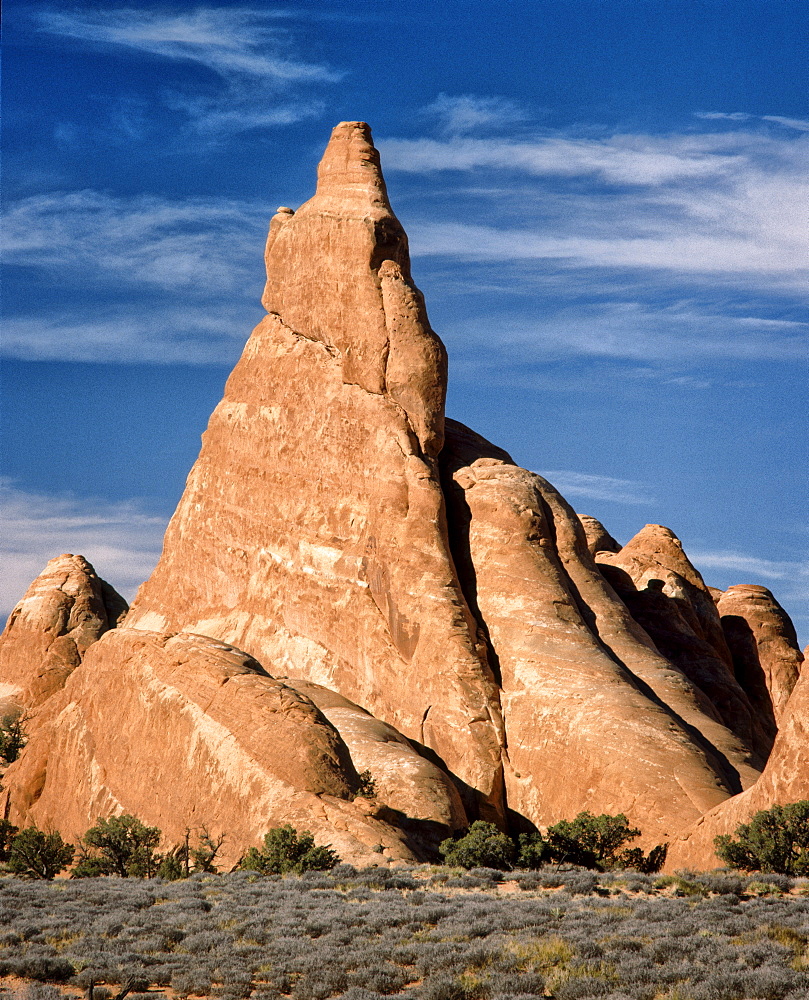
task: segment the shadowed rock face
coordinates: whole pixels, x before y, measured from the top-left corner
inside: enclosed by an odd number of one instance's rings
[[[717,599],[717,608],[727,643],[732,655],[735,676],[755,707],[761,719],[770,721],[773,727],[779,723],[798,678],[804,657],[798,646],[796,633],[791,621],[769,590],[761,586],[737,585],[729,588]]]
[[[97,576],[91,564],[80,555],[64,554],[49,561],[45,569],[33,582],[22,599],[13,610],[0,640],[0,697],[26,711],[31,711],[62,686],[69,675],[79,664],[86,649],[110,628],[114,628],[127,610],[127,603],[111,586]]]
[[[748,822],[757,811],[767,809],[776,804],[783,805],[809,798],[809,672],[803,671],[786,705],[772,752],[762,776],[752,787],[711,810],[671,845],[667,865],[671,870],[686,866],[699,869],[711,868],[721,864],[714,852],[714,837],[723,834],[733,834],[739,825]]]
[[[676,666],[707,696],[723,723],[756,754],[751,762],[761,770],[772,746],[776,730],[755,709],[734,675],[732,658],[726,642],[713,597],[698,572],[689,561],[678,538],[667,528],[657,525],[647,525],[617,553],[598,552],[596,558],[603,573],[627,606],[633,617],[651,637],[660,653]]]
[[[669,836],[686,815],[695,817],[739,787],[735,769],[747,767],[745,748],[718,722],[690,683],[660,656],[597,571],[579,519],[554,488],[539,476],[517,467],[505,453],[459,423],[447,420],[443,460],[454,556],[468,599],[489,639],[499,669],[508,754],[506,781],[508,807],[540,826],[588,809],[598,812],[630,811],[651,841]]]

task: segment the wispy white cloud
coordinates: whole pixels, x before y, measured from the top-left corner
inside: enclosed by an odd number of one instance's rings
[[[265,314],[261,307],[250,308],[220,304],[213,306],[192,302],[185,306],[160,304],[139,305],[137,309],[127,304],[88,313],[86,309],[56,312],[50,311],[43,317],[10,317],[4,320],[2,352],[5,357],[23,360],[132,363],[233,365],[252,328]]]
[[[140,583],[151,573],[160,553],[167,519],[145,513],[138,500],[114,503],[88,498],[58,497],[19,490],[7,481],[0,481],[0,549],[3,558],[4,570],[0,583],[0,620],[8,615],[34,578],[42,571],[48,560],[64,552],[84,555],[100,575],[130,601]]]
[[[3,233],[4,263],[42,268],[65,277],[80,271],[83,283],[107,281],[132,285],[146,285],[206,298],[219,293],[255,288],[262,279],[260,245],[272,214],[271,207],[220,198],[169,199],[153,196],[117,197],[101,191],[55,192],[28,197],[8,206]]]
[[[531,116],[525,108],[513,101],[500,97],[490,97],[471,94],[451,95],[441,93],[435,100],[422,109],[422,115],[429,120],[435,121],[442,133],[448,136],[460,136],[473,131],[506,128],[530,120]]]
[[[790,560],[771,560],[732,550],[689,550],[689,557],[694,564],[711,569],[727,570],[770,581],[795,580],[802,578],[809,583],[809,563]]]
[[[729,172],[738,164],[742,151],[737,143],[728,143],[723,136],[679,135],[662,136],[623,134],[601,139],[549,135],[523,140],[453,136],[445,140],[392,138],[379,142],[389,169],[413,173],[491,169],[530,174],[537,177],[592,177],[611,184],[648,186],[708,178]]]
[[[502,184],[478,195],[479,219],[470,221],[468,203],[463,221],[434,214],[411,232],[413,254],[454,256],[482,260],[564,260],[583,267],[636,268],[734,279],[750,288],[750,282],[798,289],[809,279],[809,234],[801,207],[809,202],[809,176],[806,170],[809,141],[804,135],[774,136],[733,131],[712,135],[615,136],[602,140],[549,137],[519,142],[499,139],[391,140],[382,143],[387,168],[430,177],[434,172],[460,171],[487,178],[501,177]],[[536,177],[533,194],[521,183],[519,195],[509,196],[515,171]]]
[[[809,120],[797,119],[780,116],[768,115],[770,116],[762,116],[764,120],[780,124],[786,127],[805,132],[809,131]]]
[[[662,363],[667,366],[732,360],[802,361],[809,348],[809,324],[794,321],[730,315],[699,310],[689,303],[653,307],[642,302],[617,300],[589,305],[579,304],[551,311],[542,316],[508,316],[484,315],[448,328],[450,344],[456,342],[500,353],[508,360],[532,363],[541,358],[545,361],[571,356],[626,359],[651,364]],[[692,372],[682,371],[669,377],[682,379],[684,385],[695,385]]]
[[[166,59],[194,62],[224,77],[243,76],[282,82],[309,80],[336,82],[342,75],[327,66],[295,58],[283,49],[290,43],[280,24],[291,16],[288,12],[257,8],[202,7],[178,14],[119,7],[103,9],[86,7],[69,10],[41,9],[37,15],[42,31],[101,45],[123,46]]]
[[[290,28],[296,15],[293,11],[254,7],[201,7],[179,13],[118,7],[59,9],[46,6],[35,13],[41,31],[95,46],[128,49],[132,54],[193,66],[213,76],[206,91],[203,82],[190,93],[168,83],[164,97],[168,106],[185,113],[190,124],[199,132],[211,134],[294,122],[320,112],[320,102],[299,97],[300,91],[312,86],[337,83],[345,74],[335,68],[300,57]]]
[[[763,121],[774,123],[799,131],[809,131],[809,120],[799,119],[777,115],[766,115],[758,116],[743,112],[696,112],[695,117],[705,120],[725,120],[737,122]]]
[[[578,472],[570,470],[550,470],[539,473],[550,482],[566,497],[571,497],[613,502],[622,504],[643,505],[653,503],[655,499],[647,487],[637,481]]]
[[[264,314],[259,302],[265,278],[261,251],[271,211],[270,206],[217,198],[170,199],[152,196],[118,197],[95,191],[44,193],[9,204],[4,232],[4,263],[33,269],[37,281],[62,292],[59,306],[5,317],[2,351],[5,356],[33,360],[135,361],[232,364],[239,346]]]

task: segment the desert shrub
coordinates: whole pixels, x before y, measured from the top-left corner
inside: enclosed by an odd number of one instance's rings
[[[550,846],[539,832],[520,834],[518,838],[516,867],[524,869],[540,869],[544,863],[550,860],[551,855]]]
[[[356,795],[373,799],[377,793],[376,783],[370,770],[365,770],[359,773],[359,785]]]
[[[714,841],[716,853],[728,865],[741,870],[778,873],[786,875],[809,875],[809,800],[802,800],[783,806],[778,805],[756,813],[748,824],[742,824],[735,830],[735,839],[729,835],[717,836]]]
[[[4,715],[0,720],[0,766],[7,765],[15,761],[26,744],[27,738],[25,727],[26,718],[21,712],[12,712]]]
[[[7,861],[12,841],[19,831],[19,828],[10,823],[7,819],[0,819],[0,862]]]
[[[634,868],[644,873],[659,870],[665,860],[667,845],[656,846],[647,857],[639,848],[623,849],[624,845],[640,835],[640,830],[631,828],[624,814],[595,816],[584,810],[571,821],[563,820],[548,829],[547,834],[548,853],[556,862],[565,862],[600,871],[618,868]]]
[[[145,826],[140,820],[129,814],[107,818],[100,818],[95,826],[87,830],[82,840],[83,853],[71,876],[76,878],[115,875],[122,877],[151,877],[156,874],[161,860],[155,850],[159,843],[162,832],[158,828]]]
[[[280,827],[271,829],[265,836],[262,850],[251,847],[240,863],[242,870],[279,875],[293,873],[299,874],[310,871],[324,871],[332,869],[340,862],[339,856],[328,846],[316,846],[313,837],[309,831],[304,831],[299,835],[291,825],[287,824]]]
[[[73,860],[75,849],[73,845],[65,843],[58,832],[44,833],[33,826],[21,831],[14,836],[9,847],[7,869],[14,874],[37,879],[50,880],[70,865]]]
[[[62,1000],[62,994],[56,987],[37,983],[28,984],[25,994],[23,996],[23,1000]]]
[[[510,837],[496,828],[493,824],[478,820],[472,823],[466,834],[456,839],[445,839],[439,846],[439,850],[446,864],[470,869],[477,868],[488,868],[506,870],[511,868],[515,857],[515,846]]]

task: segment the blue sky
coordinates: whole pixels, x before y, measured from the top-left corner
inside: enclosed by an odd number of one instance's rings
[[[279,204],[296,206],[312,194],[317,161],[333,124],[348,118],[372,123],[394,207],[410,235],[414,275],[451,357],[448,410],[556,484],[580,512],[598,516],[621,542],[649,521],[672,527],[710,584],[762,583],[774,591],[809,640],[806,495],[807,174],[809,6],[788,0],[608,0],[289,3],[24,3],[8,0],[4,20],[4,407],[5,572],[0,612],[7,612],[48,558],[63,551],[83,552],[128,597],[151,569],[210,412],[253,325],[261,318],[262,250],[269,218]]]

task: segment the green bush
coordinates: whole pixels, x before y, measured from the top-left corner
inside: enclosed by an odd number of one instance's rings
[[[519,834],[518,840],[516,867],[523,869],[538,869],[552,859],[550,846],[540,832]]]
[[[71,864],[74,856],[75,850],[73,845],[65,843],[58,832],[46,833],[30,826],[16,834],[11,842],[7,867],[12,874],[46,880],[52,879]]]
[[[12,841],[19,831],[19,828],[10,823],[7,819],[0,819],[0,862],[7,861]]]
[[[640,835],[640,830],[629,827],[625,814],[595,816],[587,811],[579,813],[573,821],[563,820],[548,829],[547,838],[554,859],[601,871],[620,866],[620,849],[629,841]]]
[[[287,824],[280,827],[271,829],[265,836],[262,850],[251,847],[239,863],[240,868],[268,875],[330,870],[340,863],[340,857],[328,846],[316,846],[313,837],[309,831],[304,831],[299,835],[291,825]]]
[[[502,870],[514,868],[537,869],[548,863],[565,863],[601,871],[623,868],[631,868],[647,874],[659,871],[666,857],[667,845],[656,846],[647,856],[639,847],[624,849],[625,844],[640,835],[640,831],[629,826],[625,814],[593,816],[585,810],[572,821],[563,820],[548,829],[545,836],[538,832],[520,834],[516,843],[492,824],[481,821],[474,822],[464,836],[443,841],[438,848],[447,864],[468,868],[485,867]]]
[[[11,712],[0,718],[0,765],[7,765],[15,761],[26,744],[27,736],[24,725],[27,720],[20,712]]]
[[[465,835],[456,839],[446,839],[439,846],[439,850],[446,864],[466,868],[490,868],[500,870],[508,870],[512,868],[516,853],[514,843],[508,835],[499,831],[497,827],[490,823],[478,820],[472,823]]]
[[[801,800],[794,803],[782,806],[776,805],[767,810],[758,811],[748,824],[742,824],[735,830],[735,839],[729,835],[715,837],[714,844],[717,855],[729,866],[740,870],[778,873],[786,875],[809,875],[809,800]]]
[[[162,832],[157,828],[145,826],[140,820],[130,814],[105,819],[99,818],[97,824],[85,833],[81,847],[82,855],[71,877],[93,877],[103,875],[148,878],[155,875],[162,860],[155,850],[159,843]]]

